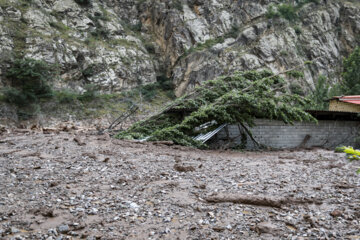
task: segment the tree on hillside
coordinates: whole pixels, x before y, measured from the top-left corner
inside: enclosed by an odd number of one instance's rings
[[[344,59],[344,68],[342,76],[343,76],[343,90],[345,95],[359,95],[360,93],[360,47],[357,47],[353,52],[348,58]]]

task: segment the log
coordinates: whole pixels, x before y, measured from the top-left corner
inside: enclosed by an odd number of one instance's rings
[[[262,195],[254,195],[234,194],[222,193],[218,193],[204,198],[207,202],[212,203],[224,203],[226,202],[238,204],[242,204],[260,206],[272,207],[276,208],[280,208],[285,205],[298,204],[322,204],[322,201],[317,199],[301,199],[289,197],[283,197],[279,198],[266,196]]]
[[[271,197],[261,196],[252,195],[232,194],[227,194],[221,193],[205,198],[206,201],[210,203],[221,203],[228,202],[238,204],[243,204],[261,206],[265,206],[279,208],[283,205],[283,199],[269,198]]]

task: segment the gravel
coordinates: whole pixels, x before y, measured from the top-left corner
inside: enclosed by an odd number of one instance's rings
[[[343,154],[321,149],[285,151],[259,152],[205,151],[183,147],[115,140],[106,135],[99,135],[95,132],[68,127],[65,132],[58,129],[32,129],[10,129],[0,136],[0,238],[11,239],[188,239],[360,239],[360,176],[355,173],[359,162],[348,162]],[[301,202],[274,207],[258,206],[225,202],[219,203],[209,203],[205,199],[216,194],[239,194],[247,196],[262,196],[298,199],[315,199],[314,203]]]

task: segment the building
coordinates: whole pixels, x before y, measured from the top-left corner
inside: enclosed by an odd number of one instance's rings
[[[336,111],[349,112],[353,112],[360,113],[360,95],[355,95],[357,96],[345,96],[333,97],[329,102],[329,111]]]
[[[211,148],[225,148],[238,147],[248,149],[268,148],[277,149],[301,148],[318,147],[335,149],[334,148],[341,145],[350,146],[357,146],[359,138],[360,117],[358,113],[331,111],[307,111],[311,114],[318,120],[318,123],[308,122],[296,122],[293,124],[286,124],[280,121],[265,119],[256,119],[254,127],[248,129],[240,124],[224,124],[212,131],[198,136],[194,139],[207,143]],[[250,136],[247,130],[252,131]]]

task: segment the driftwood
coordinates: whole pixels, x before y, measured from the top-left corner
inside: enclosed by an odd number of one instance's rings
[[[210,203],[224,203],[226,202],[238,204],[243,204],[261,206],[280,208],[285,205],[298,204],[322,204],[321,200],[305,199],[300,199],[288,197],[279,198],[266,196],[256,195],[231,194],[224,193],[220,193],[205,198],[206,201]]]

